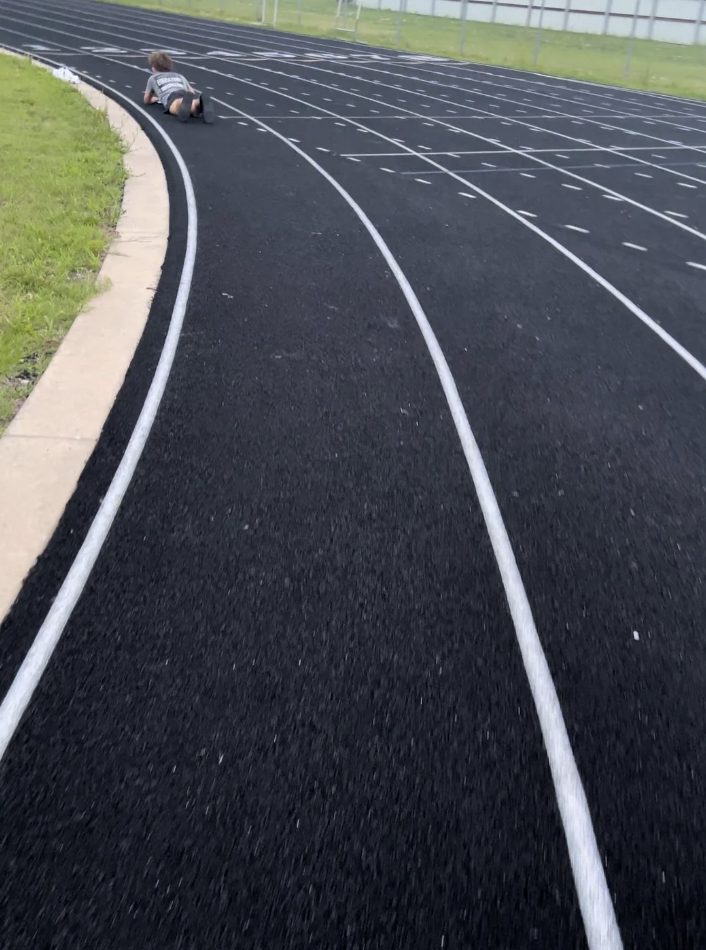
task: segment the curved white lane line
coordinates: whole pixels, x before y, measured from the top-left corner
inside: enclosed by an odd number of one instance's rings
[[[381,235],[363,210],[346,190],[315,160],[290,140],[265,123],[215,97],[215,102],[243,116],[278,139],[308,163],[332,186],[355,213],[372,238],[400,286],[424,339],[440,380],[472,478],[497,562],[538,716],[553,779],[590,950],[621,950],[622,943],[593,828],[587,801],[573,753],[556,691],[536,628],[527,596],[493,488],[450,369],[432,328],[416,295],[400,266]]]
[[[606,279],[568,249],[536,225],[479,187],[434,160],[430,157],[353,119],[344,117],[333,111],[283,92],[272,89],[273,94],[310,107],[365,131],[417,157],[453,178],[479,195],[485,198],[550,244],[609,292],[659,337],[697,373],[706,381],[706,367],[644,311]],[[190,68],[220,76],[261,90],[261,85],[253,81],[193,63]],[[289,79],[295,78],[322,88],[326,84],[248,63],[249,68],[279,76],[285,76]],[[144,72],[139,67],[102,55],[95,54],[96,58]],[[674,224],[680,225],[654,209],[644,209]],[[50,30],[78,40],[78,35],[59,30]],[[456,127],[440,122],[438,124],[451,129]],[[233,109],[228,103],[223,104],[228,108]],[[626,202],[633,203],[630,199],[624,198]],[[682,225],[685,230],[694,230]],[[700,232],[693,232],[701,237]],[[374,101],[367,97],[359,96]]]
[[[157,367],[141,412],[119,465],[83,543],[54,601],[0,707],[0,761],[4,755],[81,594],[100,553],[133,476],[149,435],[165,390],[178,344],[191,285],[197,244],[197,210],[191,178],[181,155],[169,137],[154,119],[125,96],[106,84],[100,85],[129,102],[157,128],[177,161],[183,179],[188,211],[186,252],[177,294],[168,330]]]
[[[609,187],[577,173],[564,166],[558,166],[535,154],[526,152],[509,145],[464,128],[460,128],[445,120],[434,118],[431,123],[466,135],[483,142],[495,144],[507,154],[523,156],[536,164],[555,171],[562,175],[579,181],[595,189],[613,194],[621,200],[638,208],[705,241],[706,235],[695,228],[673,219],[656,209]],[[630,159],[636,163],[660,170],[668,174],[705,184],[704,180],[655,163],[631,154]],[[117,23],[109,19],[107,15],[103,15],[102,20],[114,27],[123,27],[128,24],[127,29],[135,33],[146,32],[138,20],[132,20],[127,16]],[[354,63],[356,69],[409,81],[406,76],[380,67]],[[193,37],[201,35],[195,29],[188,35],[180,33],[176,30],[167,28],[162,35],[190,41],[192,47],[203,46],[207,48],[208,44],[193,41]],[[51,18],[32,13],[35,19],[61,23],[100,34],[101,31],[83,25],[74,24],[71,19],[57,20],[56,14]],[[298,64],[297,68],[304,69],[317,73],[339,76],[348,76],[327,68],[308,63]],[[291,74],[249,62],[238,64],[248,69],[269,72],[275,75],[285,75],[293,79]],[[541,131],[567,141],[584,144],[584,140],[548,129],[542,127]],[[624,152],[609,146],[594,146],[600,152],[614,155],[621,159],[625,157]],[[381,81],[358,77],[361,82],[373,83],[382,88],[399,91],[399,87]],[[534,129],[535,122],[508,117],[512,124],[525,128]],[[460,103],[455,103],[459,108],[488,116],[493,115],[485,110]],[[308,80],[298,76],[299,81],[308,82],[320,88],[337,88],[314,79]],[[422,97],[446,105],[448,101],[430,93],[421,93]],[[370,103],[376,100],[368,96],[348,90],[348,94]],[[402,108],[398,111],[423,119],[423,115],[411,109]],[[669,141],[642,133],[634,133],[639,136],[654,139],[663,145]],[[134,36],[125,33],[117,32],[113,35],[133,40]],[[215,61],[232,63],[218,56],[212,56]],[[439,85],[429,80],[419,79],[419,81],[431,85]],[[684,146],[701,154],[706,154],[693,146]],[[189,68],[206,69],[194,62]],[[499,98],[486,93],[482,94],[487,98]],[[391,106],[386,101],[380,104]],[[60,30],[52,30],[61,33],[65,32]],[[411,94],[414,91],[404,89]],[[557,112],[558,118],[563,115]],[[434,72],[420,69],[425,72]]]
[[[629,95],[635,95],[653,99],[663,99],[672,104],[687,103],[704,107],[704,100],[696,100],[664,93],[659,93],[558,76],[554,77],[550,75],[506,66],[489,67],[494,68],[499,72],[491,72],[487,67],[483,69],[480,64],[443,60],[437,65],[452,68],[470,69],[480,74],[491,76],[496,80],[503,79],[562,89],[568,92],[574,91],[561,86],[561,81],[583,85],[590,88],[581,90],[582,94],[602,98],[608,98],[613,102],[624,101],[599,90],[610,89]],[[214,38],[232,37],[232,43],[252,49],[259,49],[250,39],[253,35],[262,40],[266,40],[270,48],[280,46],[284,50],[298,49],[304,52],[338,52],[341,48],[341,40],[333,40],[301,34],[294,35],[264,27],[226,21],[214,24]],[[204,31],[206,21],[166,11],[159,11],[161,21],[172,22],[185,29],[190,37],[197,22]],[[357,44],[351,44],[356,48],[361,49],[361,53],[372,52],[390,55],[400,51],[391,48],[377,48],[370,51]],[[89,6],[85,5],[67,3],[63,8],[84,15]],[[526,90],[492,81],[491,85],[513,89],[519,93]],[[517,78],[506,76],[498,70],[503,69],[519,74]],[[426,65],[400,61],[399,65],[407,67],[422,66]],[[132,15],[140,15],[139,8],[130,8]],[[450,73],[445,75],[454,79],[458,74]],[[571,101],[567,97],[559,96],[561,101]],[[154,26],[154,20],[148,20],[147,25]],[[646,108],[659,108],[645,103]],[[237,42],[236,35],[246,42]],[[531,94],[546,95],[532,90]],[[95,13],[95,8],[90,6],[91,13]],[[46,11],[50,13],[56,12],[52,8]],[[144,10],[146,17],[150,11]],[[546,98],[554,98],[548,94]],[[527,76],[535,77],[530,80]]]
[[[191,40],[195,36],[201,36],[207,39],[210,35],[214,38],[218,38],[222,41],[224,35],[228,35],[228,41],[235,45],[244,47],[249,50],[258,49],[252,43],[249,34],[252,30],[248,27],[248,33],[241,31],[234,34],[230,30],[223,31],[222,27],[231,26],[238,28],[236,24],[222,24],[212,28],[218,32],[210,31],[203,20],[196,21],[199,25],[201,32],[196,32],[193,25],[187,25],[187,34],[180,34]],[[312,46],[312,44],[298,38],[298,43],[289,42],[291,38],[282,34],[276,39],[268,30],[268,44],[271,46],[281,45],[285,49],[298,48],[303,50],[302,42],[306,45]],[[422,63],[418,64],[411,64],[401,60],[398,65],[402,67],[408,67],[417,66],[419,72],[443,76],[450,79],[459,78],[457,74],[444,72],[430,69],[429,66],[434,64],[427,64],[426,69]],[[561,96],[552,95],[534,90],[533,89],[532,94],[541,97],[549,99],[554,102],[558,101],[573,102],[569,98]],[[168,24],[174,21],[180,26],[185,27],[183,19],[176,16],[171,16],[166,12],[161,14],[160,19]],[[511,85],[495,81],[489,85],[500,88],[507,88],[519,93],[525,91]],[[141,24],[141,20],[137,18],[139,11],[135,9],[131,11],[134,17],[133,20],[126,16],[123,18],[122,22]],[[374,66],[357,63],[353,61],[342,65],[370,70],[371,69],[375,70]],[[690,177],[686,173],[656,165],[653,167],[662,167],[662,170],[670,174]],[[439,63],[440,66],[446,65],[450,67],[467,66],[471,66],[474,64],[450,63]],[[502,75],[480,70],[484,75],[492,75],[496,80],[507,78]],[[673,127],[677,127],[677,123],[672,123],[663,119],[658,119],[658,123]],[[418,78],[420,82],[430,83],[432,80],[426,80],[420,77],[409,77],[398,74],[402,78],[409,79]],[[585,120],[601,127],[604,123],[594,118]],[[110,21],[107,14],[102,16],[103,22],[109,22],[115,25],[115,21]],[[75,7],[65,6],[64,10],[75,10],[78,14],[79,10]],[[498,96],[492,96],[485,92],[481,92],[483,96],[489,98],[498,98]],[[621,127],[612,126],[611,128],[616,131],[627,131]],[[594,96],[600,96],[604,98],[609,98],[596,92],[589,93]],[[689,130],[703,132],[704,130],[690,127]],[[549,134],[558,134],[549,129],[543,129]],[[522,124],[527,125],[527,123],[522,123],[521,120],[514,120],[516,124]],[[643,104],[647,108],[658,108],[645,103]],[[632,95],[636,92],[632,90],[624,90]],[[675,99],[676,102],[689,101],[685,100]],[[562,113],[557,112],[557,117],[562,117]],[[235,39],[235,36],[240,36],[242,40]],[[655,95],[649,94],[643,91],[642,95]],[[608,111],[619,112],[615,108]],[[35,5],[42,9],[41,3]],[[389,72],[381,69],[375,71],[385,72]],[[321,45],[317,45],[316,49],[321,49]],[[611,102],[616,102],[615,98],[611,98]],[[641,118],[637,113],[634,118]],[[54,13],[55,11],[51,10],[46,12]],[[337,50],[341,46],[335,46]],[[263,38],[256,34],[259,39]],[[200,46],[206,44],[196,44]],[[645,133],[636,133],[640,135]],[[668,140],[659,140],[663,142]],[[480,82],[485,82],[481,79]],[[588,83],[589,87],[592,84]]]
[[[692,354],[635,303],[579,257],[532,222],[478,186],[437,162],[433,158],[383,134],[353,119],[347,118],[346,122],[398,147],[448,175],[487,200],[538,235],[588,275],[612,295],[659,337],[699,375],[706,381],[706,367]],[[230,79],[260,89],[257,83],[194,64],[193,68],[223,76]],[[311,107],[332,116],[345,119],[339,114],[309,102]],[[277,95],[299,102],[305,102],[289,94],[278,92]],[[225,107],[237,112],[241,111],[224,102]],[[266,68],[266,72],[277,73]]]

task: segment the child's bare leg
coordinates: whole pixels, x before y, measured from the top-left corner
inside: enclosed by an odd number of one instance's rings
[[[199,115],[201,111],[201,102],[200,98],[196,98],[192,103],[191,108],[191,115]]]
[[[175,99],[170,105],[169,110],[170,114],[174,115],[178,115],[181,107],[182,102],[182,98]]]

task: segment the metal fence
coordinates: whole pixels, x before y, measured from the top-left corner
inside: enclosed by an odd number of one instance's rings
[[[643,87],[706,96],[706,31],[703,27],[706,0],[141,0],[141,5],[177,10],[320,36],[335,36],[381,47],[391,47],[417,55],[453,56],[520,68],[537,67],[543,71],[606,82],[628,81]],[[364,55],[353,50],[349,53],[330,51],[330,57]],[[285,56],[274,42],[269,52]],[[262,37],[262,53],[268,52],[267,37]]]

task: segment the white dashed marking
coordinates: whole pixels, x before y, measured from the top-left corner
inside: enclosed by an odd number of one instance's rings
[[[651,179],[653,178],[653,176],[646,173],[636,172],[634,173],[637,177],[641,177]]]
[[[415,178],[414,180],[420,183],[423,183],[429,185],[431,184],[431,182],[423,179]]]
[[[518,210],[517,214],[518,213],[524,216],[531,218],[536,218],[536,215],[532,213],[522,210]]]
[[[565,159],[569,159],[569,156],[568,156],[564,154],[556,153],[556,157],[558,158]]]
[[[671,211],[665,211],[666,214],[676,217],[684,219],[688,218],[688,216],[682,213],[675,212]]]
[[[682,187],[693,189],[696,189],[697,186],[693,184],[684,182],[677,182],[677,186],[678,185]]]
[[[476,195],[464,192],[458,192],[459,195],[474,199],[476,198]],[[697,265],[695,266],[699,266],[701,265]]]
[[[604,194],[603,197],[609,200],[617,201],[619,202],[623,200],[620,197],[608,194]]]
[[[562,183],[562,187],[564,187],[571,190],[582,190],[582,187],[567,183]]]
[[[388,168],[384,167],[381,167],[381,170],[388,173],[395,173],[393,169]]]
[[[580,233],[586,234],[591,233],[586,229],[582,228],[578,226],[570,225],[565,225],[566,228]]]
[[[351,156],[347,156],[348,160],[352,161],[353,162],[359,162],[362,160],[361,159]]]
[[[321,152],[328,153],[329,153],[329,150],[327,148],[321,147],[316,147],[317,150]]]
[[[519,174],[523,177],[532,178],[536,178],[536,176],[530,173],[522,172]]]
[[[486,167],[492,168],[496,168],[497,166],[493,164],[485,162],[482,162],[481,164]]]
[[[628,242],[622,242],[623,246],[643,252],[647,251],[647,248],[642,246],[636,245],[632,243]]]
[[[687,262],[688,266],[689,266],[706,271],[706,265],[695,262]]]

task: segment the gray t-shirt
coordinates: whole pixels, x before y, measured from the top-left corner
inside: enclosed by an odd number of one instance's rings
[[[150,77],[147,84],[146,91],[156,96],[164,107],[166,107],[168,100],[174,93],[186,91],[189,87],[189,83],[183,75],[173,71],[163,72],[153,73]]]

